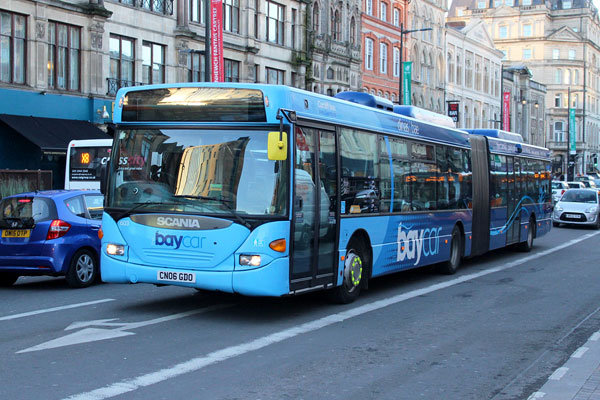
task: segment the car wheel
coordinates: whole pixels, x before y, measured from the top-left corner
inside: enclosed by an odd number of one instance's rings
[[[439,264],[437,268],[438,272],[443,274],[450,275],[456,273],[461,261],[463,254],[463,242],[461,232],[458,226],[454,226],[452,233],[450,247],[450,257],[448,261]]]
[[[0,287],[9,287],[13,285],[17,280],[19,277],[19,275],[8,273],[3,273],[1,274],[0,275]]]
[[[354,241],[349,244],[345,259],[342,284],[331,291],[332,299],[335,302],[341,304],[345,304],[353,302],[359,296],[364,278],[363,273],[367,271],[366,264],[365,253],[361,245],[355,241]]]
[[[553,227],[559,227],[560,225],[560,223],[558,222],[554,222],[553,220]]]
[[[527,237],[526,241],[519,243],[518,247],[520,251],[527,252],[531,251],[533,244],[535,229],[535,224],[532,218],[531,217],[528,224],[529,228],[527,232]]]
[[[600,230],[600,214],[596,217],[597,219],[597,223],[596,221],[595,228],[596,230]]]
[[[68,285],[74,288],[81,288],[90,286],[95,281],[98,274],[98,267],[95,255],[90,250],[83,249],[76,252],[71,261],[70,266],[66,274],[66,278]]]

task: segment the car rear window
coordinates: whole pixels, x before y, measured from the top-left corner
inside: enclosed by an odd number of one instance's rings
[[[36,223],[48,220],[57,219],[57,212],[54,203],[51,199],[40,197],[13,197],[9,198],[4,198],[0,203],[0,220],[13,219],[25,220],[33,218]]]

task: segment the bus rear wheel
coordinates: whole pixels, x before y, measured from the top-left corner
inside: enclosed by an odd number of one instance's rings
[[[449,275],[456,273],[461,261],[463,253],[463,246],[462,235],[459,227],[455,226],[452,232],[450,248],[450,257],[448,261],[441,263],[438,267],[438,272]]]
[[[526,252],[530,252],[533,246],[534,237],[535,229],[535,224],[532,218],[531,217],[528,224],[528,228],[526,241],[519,243],[518,248],[521,251]]]
[[[365,263],[364,250],[355,242],[349,245],[345,258],[342,284],[331,291],[331,296],[333,301],[340,304],[347,304],[353,302],[360,294],[362,283],[365,278],[363,274],[367,271]]]

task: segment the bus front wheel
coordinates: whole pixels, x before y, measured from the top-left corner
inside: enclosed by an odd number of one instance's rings
[[[359,296],[364,277],[367,270],[365,263],[364,250],[356,243],[351,243],[348,248],[345,259],[342,284],[331,291],[332,298],[336,303],[345,304],[353,302]]]
[[[440,264],[437,270],[441,273],[449,275],[456,273],[461,261],[463,253],[462,235],[459,227],[455,226],[452,232],[450,248],[450,257],[447,261]]]

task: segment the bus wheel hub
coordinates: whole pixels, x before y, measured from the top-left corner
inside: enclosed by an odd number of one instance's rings
[[[351,250],[348,254],[346,258],[345,266],[344,271],[344,280],[349,287],[353,288],[359,285],[361,281],[362,275],[362,261],[360,257]]]

